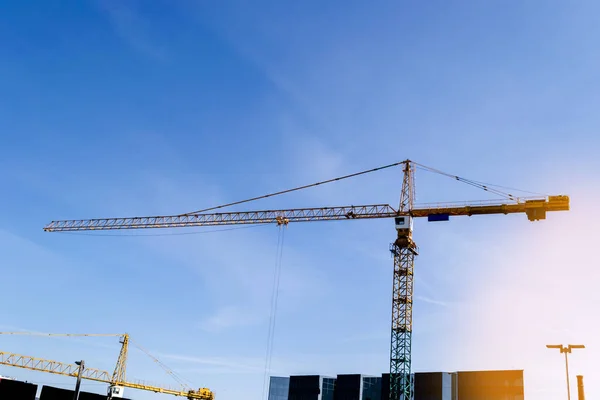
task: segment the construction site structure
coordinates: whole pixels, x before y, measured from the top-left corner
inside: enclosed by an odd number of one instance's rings
[[[60,333],[43,334],[27,332],[0,332],[5,335],[31,335],[54,336],[114,336],[119,337],[121,346],[115,369],[112,373],[107,371],[71,364],[7,352],[0,350],[0,365],[22,368],[35,371],[48,373],[105,383],[109,384],[108,393],[108,398],[124,398],[124,388],[130,388],[183,397],[188,399],[213,400],[215,395],[207,388],[202,388],[195,390],[187,387],[181,382],[181,388],[169,388],[147,384],[140,381],[127,381],[126,376],[126,365],[129,345],[131,340],[129,334],[66,334]],[[146,353],[168,373],[174,376],[173,372],[148,353]]]
[[[189,213],[167,216],[160,216],[52,221],[43,228],[48,232],[112,230],[129,229],[195,227],[247,224],[269,224],[286,225],[293,222],[354,220],[384,218],[394,218],[397,235],[390,247],[394,262],[390,359],[390,400],[412,400],[414,396],[413,384],[410,378],[411,364],[414,259],[419,250],[413,239],[413,218],[427,217],[429,221],[448,221],[451,216],[464,216],[525,213],[529,221],[545,220],[547,212],[569,210],[569,197],[564,195],[527,198],[519,198],[488,185],[442,172],[408,160],[396,163],[313,184]],[[388,204],[251,211],[208,213],[214,210],[311,187],[399,165],[404,166],[399,209],[395,209]],[[502,196],[502,200],[464,203],[455,203],[415,206],[414,172],[416,167],[434,172]]]

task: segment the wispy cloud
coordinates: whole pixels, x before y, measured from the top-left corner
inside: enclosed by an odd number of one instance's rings
[[[167,359],[177,361],[197,366],[201,366],[213,368],[218,367],[221,372],[236,373],[264,372],[264,360],[257,357],[253,358],[249,358],[205,357],[200,357],[166,353],[160,354],[160,353],[156,355],[165,360]],[[178,368],[179,372],[188,371],[194,371],[198,369],[198,367]],[[210,373],[214,373],[213,369]]]
[[[450,307],[450,303],[449,303],[445,301],[438,300],[423,296],[418,295],[420,296],[415,296],[415,299],[431,304],[440,306],[445,307]]]
[[[232,329],[265,323],[270,315],[269,301],[273,290],[273,280],[276,246],[276,233],[253,230],[230,231],[227,237],[216,235],[205,235],[200,242],[194,237],[178,237],[173,240],[164,239],[159,242],[150,240],[144,242],[146,246],[151,246],[152,250],[187,268],[201,279],[206,286],[215,305],[206,309],[197,317],[196,326],[208,333],[217,333]],[[305,294],[310,289],[313,296],[309,301],[318,302],[319,296],[326,291],[327,282],[321,278],[321,273],[313,268],[312,257],[301,252],[291,246],[284,246],[279,287],[280,299],[278,314],[291,312],[294,308],[304,306],[307,302]],[[203,255],[201,260],[187,249],[194,248]],[[232,251],[231,241],[236,242],[235,251]]]
[[[10,325],[0,325],[0,330],[3,332],[17,332],[25,334],[30,334],[28,333],[35,334],[41,334],[44,332],[41,332],[24,328],[14,326]]]
[[[340,341],[344,343],[361,342],[374,342],[388,339],[390,337],[390,333],[387,331],[379,331],[375,332],[368,332],[351,335],[342,338]]]
[[[240,374],[255,374],[259,375],[265,373],[265,359],[261,357],[201,357],[167,353],[157,353],[156,355],[162,360],[170,360],[178,363],[177,372],[186,375],[196,375],[201,374],[205,375]],[[291,355],[284,359],[275,357],[272,360],[271,368],[267,368],[268,375],[285,375],[290,373],[290,371],[296,371],[305,368],[310,368],[311,363],[306,363],[299,361],[300,355]]]
[[[126,43],[134,49],[153,58],[163,60],[167,56],[165,47],[159,44],[156,38],[151,37],[151,24],[149,20],[142,15],[134,1],[102,0],[98,0],[99,7],[105,12],[116,34]]]
[[[250,309],[235,305],[229,305],[219,309],[212,315],[204,319],[200,324],[200,328],[208,332],[217,333],[230,328],[237,328],[253,324],[263,320],[263,315],[254,309]]]

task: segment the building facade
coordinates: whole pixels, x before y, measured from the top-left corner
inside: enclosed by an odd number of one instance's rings
[[[484,398],[487,400],[524,400],[524,391],[523,370],[499,370],[497,371],[464,371],[456,373],[456,396],[458,400],[478,400]]]
[[[363,376],[362,379],[363,384],[362,391],[362,400],[381,400],[381,392],[382,378],[380,377]]]
[[[411,375],[414,387],[414,400],[524,400],[523,370],[501,370],[493,371],[431,372],[415,373]],[[271,377],[268,400],[389,400],[389,389],[390,383],[389,374],[384,374],[380,377],[368,376],[357,374],[343,374],[335,378],[316,375],[295,376],[287,377]]]
[[[381,396],[381,377],[366,376],[359,374],[348,374],[344,375],[338,375],[336,380],[334,396],[334,400],[380,400]]]
[[[322,390],[321,391],[321,399],[319,400],[334,400],[335,391],[336,383],[336,378],[328,377],[323,377],[322,379],[321,386]]]
[[[2,377],[0,380],[0,400],[8,399],[31,400],[35,400],[36,395],[37,391],[37,385],[25,382],[18,381],[12,378],[8,378]]]
[[[429,373],[414,373],[414,394],[415,400],[452,400],[452,374],[444,372],[433,372]]]
[[[334,400],[336,379],[337,378],[317,375],[305,375],[301,376],[291,376],[289,379],[289,388],[286,400]],[[276,387],[279,393],[284,384],[283,381],[279,381]],[[269,388],[269,399],[271,395],[271,388]],[[281,397],[276,399],[278,400],[285,399]]]
[[[270,378],[269,389],[268,400],[288,400],[290,381],[290,377],[283,377],[271,376]]]

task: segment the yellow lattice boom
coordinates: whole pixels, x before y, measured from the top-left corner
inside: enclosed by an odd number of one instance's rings
[[[77,377],[79,373],[79,366],[72,364],[68,364],[60,362],[23,355],[8,352],[0,351],[0,364],[14,367],[66,376],[73,377]],[[95,381],[111,383],[111,372],[100,370],[92,368],[85,368],[81,378]]]

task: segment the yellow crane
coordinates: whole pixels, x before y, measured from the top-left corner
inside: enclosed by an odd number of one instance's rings
[[[215,395],[207,388],[201,388],[195,391],[187,387],[180,380],[181,388],[162,387],[146,384],[141,381],[126,381],[126,365],[129,345],[131,341],[129,334],[81,334],[59,333],[5,332],[0,333],[6,335],[30,335],[53,336],[101,336],[108,337],[112,336],[120,338],[121,348],[114,371],[111,373],[107,371],[86,367],[81,371],[80,365],[70,364],[8,352],[0,351],[0,365],[4,365],[60,375],[95,381],[109,384],[108,398],[123,398],[124,387],[168,394],[183,397],[190,399],[213,400]],[[171,375],[175,376],[173,372],[145,350],[138,346],[143,351]]]
[[[178,215],[53,221],[43,228],[48,232],[114,230],[129,229],[195,227],[246,224],[269,224],[286,225],[292,222],[354,220],[384,218],[394,218],[397,235],[390,247],[394,260],[390,362],[390,400],[412,400],[414,395],[411,371],[413,280],[414,257],[419,253],[412,236],[414,218],[427,217],[429,221],[446,221],[452,216],[463,216],[524,213],[530,221],[544,220],[547,212],[569,210],[569,197],[564,195],[521,198],[499,189],[503,187],[474,181],[440,171],[409,160],[408,160],[312,184],[193,212]],[[248,211],[220,212],[216,213],[210,211],[312,187],[400,165],[404,167],[399,207],[396,209],[387,204]],[[415,206],[414,173],[416,167],[443,175],[502,197],[496,201],[456,203]]]

